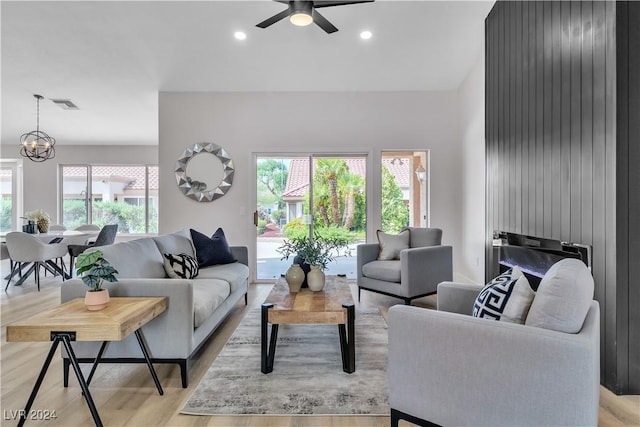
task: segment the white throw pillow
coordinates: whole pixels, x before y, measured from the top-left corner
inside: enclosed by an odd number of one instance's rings
[[[401,250],[409,248],[410,236],[409,229],[401,231],[399,234],[389,234],[385,233],[380,230],[377,230],[377,234],[379,245],[379,251],[378,260],[395,260],[399,259]]]
[[[534,300],[526,320],[526,325],[539,327],[567,333],[576,333],[580,331],[592,301],[594,293],[594,282],[590,271],[582,261],[575,259],[568,258],[555,263],[546,273],[540,283]]]
[[[521,271],[519,267],[516,266],[506,272],[495,278],[484,287],[478,295],[474,303],[472,315],[476,317],[496,320],[513,323],[524,324],[528,313],[535,295],[527,279]]]

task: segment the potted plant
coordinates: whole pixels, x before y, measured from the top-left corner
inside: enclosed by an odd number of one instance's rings
[[[102,251],[96,250],[83,253],[78,256],[76,264],[78,276],[82,275],[81,280],[90,288],[85,295],[85,303],[89,311],[96,311],[105,308],[110,299],[107,289],[103,289],[102,285],[104,281],[111,282],[118,282],[115,276],[118,272],[103,256]]]
[[[316,232],[311,240],[308,236],[300,237],[294,237],[285,241],[277,250],[282,256],[281,260],[288,259],[290,255],[294,255],[294,265],[299,264],[306,273],[306,283],[311,290],[317,291],[322,290],[324,283],[324,271],[329,263],[333,261],[336,257],[340,255],[340,251],[344,249],[344,253],[348,256],[350,253],[345,239],[336,237],[323,237]],[[301,284],[304,288],[305,283]]]
[[[51,218],[49,214],[41,209],[37,209],[31,211],[25,212],[22,218],[28,220],[28,226],[24,231],[31,234],[35,233],[36,226],[40,233],[47,233],[51,222]]]

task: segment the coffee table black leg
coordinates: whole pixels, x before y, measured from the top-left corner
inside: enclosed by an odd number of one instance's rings
[[[347,373],[351,373],[355,372],[355,308],[353,304],[343,304],[343,306],[347,311],[347,324],[338,324],[339,331],[341,351],[343,366],[343,371]]]
[[[268,326],[268,309],[274,306],[271,304],[262,304],[261,321],[261,372],[267,374],[273,371],[273,367],[277,340],[278,324],[273,324],[271,328],[271,335],[269,339]]]

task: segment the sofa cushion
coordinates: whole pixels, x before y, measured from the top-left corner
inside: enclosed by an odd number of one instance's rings
[[[482,289],[474,302],[472,314],[475,317],[497,320],[514,323],[524,324],[535,294],[531,288],[527,279],[523,274],[520,269],[516,266],[495,278]]]
[[[526,325],[539,327],[567,333],[578,333],[581,329],[594,296],[594,281],[590,271],[582,261],[568,258],[555,263],[546,273],[540,283],[534,300],[526,320]]]
[[[215,310],[230,294],[230,288],[228,283],[224,281],[215,279],[198,279],[193,281],[194,322],[194,327],[197,328],[207,320]]]
[[[192,256],[184,253],[178,254],[172,254],[164,253],[164,267],[167,274],[170,278],[175,278],[192,279],[198,276],[199,269],[197,260]]]
[[[196,258],[195,251],[189,231],[185,229],[173,233],[154,237],[153,239],[157,246],[160,253],[163,254],[186,254]]]
[[[401,283],[401,262],[398,260],[390,260],[388,261],[373,261],[365,264],[362,268],[362,274],[369,278],[390,282]]]
[[[200,268],[206,267],[212,265],[232,263],[236,261],[231,251],[223,231],[222,228],[218,228],[211,238],[193,229],[190,230],[198,261]]]
[[[164,267],[163,256],[158,250],[156,244],[152,238],[143,238],[95,248],[103,251],[103,255],[119,273],[117,278],[165,278],[167,277]]]
[[[223,280],[229,283],[231,292],[233,292],[249,280],[249,268],[245,265],[235,261],[234,263],[217,265],[204,268],[199,270],[199,279],[205,279],[209,278]]]
[[[422,247],[427,247],[441,245],[442,235],[442,230],[438,228],[407,227],[403,228],[410,230],[410,241],[409,243],[411,248]]]
[[[377,230],[377,234],[379,245],[379,253],[377,259],[381,261],[386,260],[395,260],[399,259],[401,250],[409,248],[410,233],[409,230],[404,230],[397,234],[389,234],[385,233],[380,230]]]

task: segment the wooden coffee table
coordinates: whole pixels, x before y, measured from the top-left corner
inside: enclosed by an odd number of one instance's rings
[[[98,311],[88,311],[82,298],[75,299],[49,310],[37,314],[7,326],[6,331],[6,342],[19,342],[52,341],[51,347],[24,410],[21,414],[18,426],[23,425],[33,403],[59,343],[62,342],[71,363],[96,426],[103,426],[89,390],[89,384],[108,342],[121,340],[132,333],[135,333],[160,396],[163,391],[148,354],[146,346],[142,338],[140,328],[166,310],[167,304],[167,297],[113,297],[105,309]],[[89,376],[85,381],[70,341],[103,341]],[[65,387],[68,369],[68,364],[65,364]]]
[[[354,331],[355,315],[354,303],[350,288],[345,277],[327,276],[323,291],[314,292],[305,287],[296,293],[290,293],[288,286],[283,276],[279,279],[262,305],[261,330],[261,371],[265,374],[272,373],[276,346],[278,328],[279,324],[338,324],[343,368],[344,372],[351,373],[355,372],[355,335]],[[271,333],[269,338],[268,324],[271,323]]]

